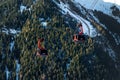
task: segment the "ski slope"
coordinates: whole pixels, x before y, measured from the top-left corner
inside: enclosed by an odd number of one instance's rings
[[[109,8],[113,5],[117,5],[115,6],[119,7],[120,10],[120,0],[74,0],[73,2],[79,3],[83,6],[89,9],[93,9],[94,11],[94,9],[104,11],[106,11],[106,9],[111,9]],[[88,3],[89,3],[89,4],[88,5]]]
[[[113,17],[114,18],[118,20],[118,22],[120,22],[120,18],[115,16],[112,14],[112,10],[111,7],[114,6],[116,6],[120,11],[120,0],[74,0],[73,2],[74,4],[78,4],[78,3],[85,7],[85,8],[93,10],[97,10],[103,12],[103,13]],[[89,3],[89,4],[88,5],[88,3]]]

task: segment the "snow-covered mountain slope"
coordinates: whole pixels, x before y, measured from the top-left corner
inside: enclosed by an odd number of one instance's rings
[[[113,17],[119,21],[120,23],[120,0],[75,0],[73,1],[77,4],[78,3],[85,7],[85,8],[93,10],[97,10],[102,12],[108,15]],[[114,11],[118,12],[118,16],[114,15]]]
[[[77,20],[78,22],[82,22],[83,23],[83,27],[84,33],[85,34],[89,35],[90,37],[94,37],[98,34],[97,33],[93,27],[90,23],[91,22],[89,22],[83,18],[79,15],[76,14],[78,13],[76,13],[70,9],[70,8],[68,4],[64,4],[61,0],[59,5],[59,3],[58,3],[54,0],[53,0],[56,4],[58,6],[62,9],[62,13],[64,14],[68,14]],[[88,25],[89,25],[89,26],[88,27]]]
[[[70,16],[79,22],[80,21],[82,22],[84,29],[84,33],[86,33],[91,37],[93,37],[94,36],[96,44],[95,48],[96,47],[97,49],[99,45],[101,49],[102,47],[102,50],[108,54],[115,63],[115,64],[115,66],[117,65],[117,69],[119,66],[119,65],[120,64],[116,64],[118,62],[117,59],[120,57],[118,56],[120,45],[120,38],[119,34],[120,35],[118,30],[119,28],[119,23],[116,21],[120,21],[120,17],[119,16],[115,16],[111,13],[113,13],[111,7],[115,5],[116,6],[117,6],[116,8],[120,9],[120,6],[109,2],[105,2],[101,0],[74,0],[70,1],[62,0],[53,0],[54,2],[60,9],[59,11],[64,15],[68,15]],[[115,22],[112,24],[110,24],[112,20],[113,21]],[[94,23],[97,24],[96,26],[90,23]],[[90,32],[90,34],[95,34],[93,35],[89,35],[89,30]],[[93,10],[98,10],[99,12],[96,11],[96,12]],[[104,17],[103,19],[99,19],[103,17]],[[97,26],[100,26],[98,29]],[[101,32],[100,29],[99,30],[100,27],[101,29]],[[110,23],[107,22],[111,21],[110,22]],[[114,26],[115,28],[112,27]],[[116,19],[118,20],[114,20]],[[106,19],[106,23],[105,21]],[[104,33],[101,33],[102,32]],[[101,35],[98,35],[99,34]]]
[[[116,5],[120,10],[120,1],[118,0],[74,0],[74,2],[80,3],[80,4],[89,9],[95,10],[94,9],[103,11],[103,10],[105,11],[110,8],[111,6]],[[105,10],[103,9],[107,9]],[[89,3],[89,4],[88,5],[88,3]]]

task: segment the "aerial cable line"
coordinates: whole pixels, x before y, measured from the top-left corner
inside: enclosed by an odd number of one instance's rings
[[[80,17],[80,21],[79,19],[80,23],[81,21],[87,26],[88,30],[88,34],[90,37],[90,28],[88,24]],[[95,6],[99,0],[95,0],[97,1],[93,1],[93,3],[92,3],[90,8],[93,9],[94,9]],[[89,13],[89,11],[87,11],[85,16],[86,18]]]
[[[94,8],[99,0],[97,0],[93,1],[93,2],[90,7],[90,8],[94,10]]]
[[[77,20],[81,22],[81,21],[87,26],[88,30],[88,34],[90,37],[90,28],[86,22],[80,17],[80,20]],[[95,0],[97,1],[93,1],[93,3],[91,5],[91,9],[94,9],[95,6],[99,0]],[[87,11],[85,16],[86,18],[89,13],[89,11]]]

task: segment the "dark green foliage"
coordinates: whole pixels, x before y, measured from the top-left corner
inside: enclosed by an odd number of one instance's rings
[[[110,31],[115,32],[119,34],[119,27],[120,23],[118,23],[116,19],[114,19],[111,17],[99,11],[95,11],[95,15],[97,16],[101,23],[108,27]],[[114,30],[113,28],[114,26]],[[101,18],[101,16],[102,16],[102,17]]]
[[[117,20],[99,11],[95,11],[94,14],[98,19],[99,19],[100,23],[104,24],[107,29],[101,28],[101,30],[104,34],[107,39],[107,41],[117,53],[119,53],[119,51],[120,45],[116,45],[116,43],[114,37],[113,38],[114,33],[118,33],[116,34],[120,35],[120,30],[119,32],[120,26],[119,28],[120,23],[118,22],[117,21]],[[110,33],[111,32],[113,33]],[[104,42],[104,41],[103,40],[103,42]],[[120,54],[118,54],[118,55],[119,55]]]
[[[115,6],[113,6],[111,7],[112,13],[115,17],[116,16],[120,17],[120,10]]]
[[[98,62],[96,61],[95,65],[94,65],[90,67],[95,67],[93,71],[92,73],[94,73],[93,75],[89,72],[86,71],[87,67],[87,63],[83,62],[82,61],[84,58],[85,55],[87,59],[90,56],[88,54],[94,55],[93,54],[94,45],[91,38],[87,39],[85,43],[81,44],[74,44],[71,39],[71,34],[73,34],[73,30],[71,28],[71,33],[67,32],[66,30],[67,25],[64,22],[64,20],[61,15],[55,16],[55,14],[58,14],[50,10],[51,11],[51,15],[44,15],[44,17],[46,18],[49,17],[51,18],[51,21],[47,21],[48,25],[47,24],[48,28],[45,31],[45,36],[44,34],[44,30],[42,26],[40,25],[41,23],[39,22],[37,17],[42,16],[43,14],[35,15],[36,14],[31,15],[35,18],[33,20],[29,19],[26,22],[19,37],[17,38],[16,42],[19,50],[21,50],[20,53],[21,71],[20,70],[21,79],[40,79],[43,74],[49,79],[52,80],[56,79],[59,80],[59,79],[61,80],[64,78],[64,74],[66,74],[66,78],[69,79],[103,79],[104,76],[100,75],[104,72],[104,70],[100,74],[99,71],[100,70],[104,68],[99,64],[97,65]],[[37,38],[40,37],[44,37],[45,39],[45,46],[48,51],[49,55],[45,58],[37,56],[35,54],[37,46]],[[66,67],[69,62],[70,66],[68,70],[67,67]],[[44,14],[45,14],[46,14],[47,10],[46,9]],[[95,72],[94,71],[97,70],[99,70],[98,71]],[[86,58],[86,62],[88,61]],[[97,75],[94,74],[97,73]],[[41,13],[43,12],[38,12]],[[99,66],[101,67],[96,67]],[[90,75],[92,76],[87,76]],[[64,26],[65,24],[66,26]],[[87,54],[88,56],[86,56]],[[49,8],[48,9],[49,11]],[[52,15],[54,16],[51,16]]]
[[[38,0],[37,3],[33,4],[32,0],[7,0],[2,2],[4,3],[0,3],[0,27],[6,26],[8,28],[19,28],[21,29],[21,33],[17,36],[14,38],[15,42],[14,48],[13,52],[10,52],[9,47],[11,46],[7,45],[11,42],[11,37],[15,36],[13,35],[8,35],[4,33],[0,34],[0,63],[0,80],[5,80],[5,74],[4,70],[6,65],[8,68],[10,72],[11,70],[11,75],[9,79],[14,80],[15,80],[16,72],[15,58],[19,60],[21,65],[20,68],[19,76],[20,80],[40,80],[44,77],[49,80],[62,80],[66,77],[67,80],[101,80],[106,79],[106,69],[105,65],[101,63],[99,59],[96,55],[94,51],[94,44],[93,39],[89,38],[83,43],[75,44],[72,40],[72,36],[74,32],[76,21],[71,21],[73,22],[69,24],[73,26],[71,27],[69,32],[65,29],[69,27],[65,22],[65,16],[63,17],[60,13],[55,5],[52,1],[53,0]],[[48,56],[44,57],[40,57],[35,55],[37,47],[37,40],[38,36],[45,39],[44,45],[45,47],[48,51]],[[27,6],[27,9],[31,7],[31,11],[27,10],[25,10],[21,13],[19,10],[21,4]],[[42,21],[39,20],[39,18],[44,18],[44,21],[48,22],[47,23],[47,29],[46,27],[45,32],[44,34],[44,29],[42,25]],[[2,60],[2,56],[5,52],[5,56]],[[69,64],[69,67],[66,66]]]
[[[8,28],[15,28],[13,29],[21,28],[25,21],[28,17],[29,11],[25,11],[22,15],[20,12],[20,5],[21,5],[19,1],[20,0],[7,0],[0,3],[0,27],[6,26]]]
[[[6,66],[11,73],[11,77],[12,75],[11,79],[15,78],[14,77],[14,75],[13,75],[15,70],[15,66],[13,65],[15,65],[15,61],[13,57],[14,56],[13,53],[10,52],[10,48],[9,44],[11,41],[11,39],[12,35],[6,35],[5,33],[1,33],[0,36],[1,34],[0,39],[1,39],[0,42],[1,45],[0,46],[1,47],[0,54],[0,65],[1,63],[0,68],[0,79],[4,79],[3,80],[7,77],[5,75],[6,73],[5,72]]]

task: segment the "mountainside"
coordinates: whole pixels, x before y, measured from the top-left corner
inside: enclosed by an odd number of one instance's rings
[[[3,80],[61,80],[120,80],[120,56],[119,52],[120,46],[120,6],[100,0],[95,0],[97,1],[91,0],[16,0],[2,0],[0,3],[0,69],[0,79]],[[72,37],[76,32],[77,26],[76,28],[76,24],[80,22],[81,22],[83,26],[83,31],[86,36],[85,41],[78,43],[73,43]],[[46,48],[48,52],[48,56],[37,56],[37,41],[39,37],[44,38],[44,42],[42,44]]]
[[[78,4],[78,3],[85,7],[86,8],[91,10],[95,10],[100,11],[114,18],[115,20],[116,18],[119,23],[120,21],[120,2],[117,0],[88,0],[90,1],[86,0],[74,0],[74,2]],[[86,2],[87,2],[87,3],[86,4]],[[90,4],[87,4],[88,3]]]
[[[118,68],[120,68],[119,59],[120,55],[119,57],[120,41],[120,35],[119,31],[120,27],[119,28],[120,23],[115,19],[114,20],[114,16],[109,16],[111,15],[106,13],[106,12],[111,11],[108,6],[105,13],[104,8],[100,8],[103,9],[103,10],[97,11],[98,10],[99,10],[99,6],[97,9],[97,6],[95,11],[89,10],[85,8],[87,5],[87,3],[85,7],[82,5],[80,4],[82,4],[82,0],[77,3],[76,2],[77,0],[69,2],[62,0],[61,1],[59,0],[59,3],[55,2],[64,12],[67,11],[66,13],[70,15],[76,19],[78,20],[78,17],[80,22],[81,20],[83,24],[84,24],[84,20],[83,22],[82,20],[83,19],[79,17],[82,17],[87,19],[85,20],[88,20],[94,27],[95,28],[96,28],[98,33],[97,34],[95,38],[94,38],[96,42],[95,44],[96,44],[95,48],[96,48],[95,50],[101,59],[103,59],[103,61],[107,63],[106,60],[107,59],[104,59],[102,54],[100,53],[104,53],[101,51],[107,52],[105,53],[109,53],[107,54],[112,58],[113,62],[111,62],[105,65],[110,65],[110,63],[113,63],[114,68],[120,69]],[[88,25],[84,25],[85,26],[89,26],[89,27],[91,26],[89,23]],[[91,30],[90,30],[91,32],[93,31]],[[116,76],[119,77],[119,76],[120,75]],[[95,5],[97,5],[96,3]],[[102,11],[104,12],[101,12]],[[118,17],[119,19],[119,16]],[[100,51],[97,51],[98,50]]]

